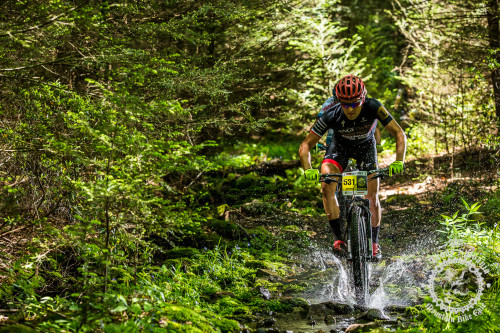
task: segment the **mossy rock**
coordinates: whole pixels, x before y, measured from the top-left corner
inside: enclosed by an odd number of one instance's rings
[[[204,247],[209,248],[213,248],[220,243],[221,239],[221,235],[220,235],[216,233],[207,232],[203,232],[196,235],[190,240],[190,244],[196,244],[197,249],[198,248],[202,248]]]
[[[186,262],[181,259],[183,258],[179,258],[177,259],[166,259],[163,263],[163,265],[170,269],[171,268],[175,268],[176,270],[179,266],[180,270],[187,271]]]
[[[254,237],[265,238],[272,237],[272,233],[265,228],[261,226],[255,228],[247,230],[247,231],[250,236],[250,237]]]
[[[191,332],[195,333],[200,332],[214,332],[217,330],[213,327],[215,323],[213,324],[204,316],[192,310],[179,305],[170,304],[166,303],[161,309],[156,310],[156,317],[159,318],[159,325],[167,330],[167,332]]]
[[[248,236],[247,232],[242,228],[235,223],[229,221],[221,220],[212,220],[208,225],[211,230],[215,232],[219,235],[224,237],[224,238],[236,240],[235,239],[247,238]]]
[[[309,311],[310,305],[308,301],[303,298],[295,297],[283,297],[281,298],[280,299],[281,303],[285,304],[288,307],[292,309],[295,308],[300,308],[303,315],[306,315]]]
[[[200,255],[200,253],[197,249],[189,247],[177,247],[167,251],[166,252],[165,256],[169,259],[189,258],[187,259],[195,258]]]
[[[248,307],[244,305],[238,300],[234,298],[230,297],[223,297],[223,298],[219,300],[218,304],[219,308],[220,309],[222,314],[234,316],[243,315],[247,315],[251,313],[250,309]]]
[[[222,318],[221,319],[217,319],[213,320],[214,325],[219,328],[222,333],[225,333],[240,332],[240,326],[238,322],[234,320],[230,319]]]
[[[244,262],[244,266],[248,268],[258,269],[263,268],[269,268],[266,264],[265,262],[258,260],[247,260]]]
[[[262,191],[267,187],[271,185],[272,185],[271,180],[268,178],[251,174],[247,174],[237,179],[234,183],[234,187],[244,190],[251,188],[254,188],[260,191]]]

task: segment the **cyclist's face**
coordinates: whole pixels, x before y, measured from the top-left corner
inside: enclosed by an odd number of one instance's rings
[[[344,113],[349,120],[353,120],[357,118],[359,115],[361,111],[364,101],[364,99],[355,99],[353,100],[340,100],[341,106]]]

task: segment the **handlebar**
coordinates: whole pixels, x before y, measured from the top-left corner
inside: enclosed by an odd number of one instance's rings
[[[320,182],[324,182],[328,183],[335,182],[340,184],[343,174],[335,173],[327,173],[325,174],[320,174]],[[384,178],[384,177],[389,175],[389,168],[387,167],[385,168],[378,169],[367,171],[367,175],[370,175],[374,174],[376,175],[372,177],[367,180],[370,181],[380,178]],[[330,177],[338,177],[338,179],[332,178]]]

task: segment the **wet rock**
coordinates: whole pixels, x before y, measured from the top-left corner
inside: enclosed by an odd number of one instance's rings
[[[263,278],[267,279],[272,282],[281,281],[282,279],[280,275],[273,271],[268,269],[265,269],[261,268],[256,271],[256,277],[259,278]]]
[[[361,311],[365,312],[364,311],[370,310],[368,309],[370,308],[364,305],[354,304],[353,306],[355,310]]]
[[[380,327],[380,324],[376,322],[369,322],[371,323],[361,324],[353,324],[346,328],[345,332],[346,333],[366,332],[375,328]]]
[[[272,270],[266,269],[261,268],[257,270],[256,275],[258,277],[265,277],[274,276],[280,278],[279,274],[278,274]]]
[[[326,315],[324,319],[325,324],[327,325],[331,325],[336,323],[336,320],[334,316],[330,315]]]
[[[385,306],[384,311],[391,313],[405,313],[407,308],[406,306],[396,305],[390,305],[386,307]]]
[[[369,321],[378,320],[390,320],[390,319],[382,310],[378,309],[370,309],[357,318],[359,320],[365,320]]]
[[[269,300],[271,298],[271,294],[269,290],[268,289],[261,286],[260,285],[257,289],[258,293],[266,300]]]
[[[309,312],[307,316],[308,319],[316,319],[323,318],[327,315],[333,315],[335,314],[334,310],[327,308],[325,304],[321,303],[317,304],[311,304],[309,307]]]
[[[284,296],[286,297],[280,297],[279,300],[282,304],[287,305],[292,307],[292,313],[299,315],[299,318],[306,318],[309,312],[310,306],[309,302],[303,298],[297,297],[288,297]]]
[[[275,325],[276,323],[276,319],[272,317],[270,318],[266,318],[262,321],[262,325],[260,326],[267,327],[271,327]]]
[[[339,303],[330,301],[326,302],[320,303],[325,305],[325,307],[335,312],[335,314],[350,314],[354,312],[354,307],[351,305],[343,303]]]

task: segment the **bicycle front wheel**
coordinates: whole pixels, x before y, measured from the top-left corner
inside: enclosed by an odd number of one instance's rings
[[[361,207],[354,206],[349,217],[350,221],[350,234],[352,258],[352,263],[354,282],[356,300],[358,304],[366,305],[369,300],[369,272],[368,263],[366,259],[367,247],[367,237],[366,224],[365,220],[366,218]]]

